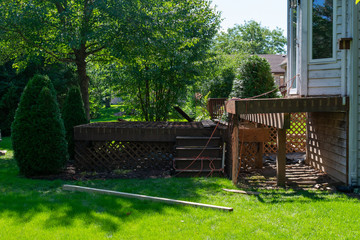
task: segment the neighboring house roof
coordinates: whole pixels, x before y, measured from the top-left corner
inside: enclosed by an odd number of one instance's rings
[[[271,71],[273,74],[280,73],[285,73],[285,71],[281,66],[281,65],[284,61],[286,59],[286,55],[267,54],[261,54],[257,56],[259,56],[264,58],[270,63]]]

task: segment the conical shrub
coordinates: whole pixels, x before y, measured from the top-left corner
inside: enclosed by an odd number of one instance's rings
[[[64,122],[66,133],[66,139],[68,143],[68,151],[71,159],[75,158],[74,157],[74,126],[88,123],[85,112],[81,95],[79,88],[73,86],[69,91],[64,103],[63,108],[62,115]]]
[[[54,88],[49,78],[41,75],[36,75],[29,81],[22,94],[18,108],[16,111],[14,121],[12,125],[12,140],[14,152],[14,156],[17,162],[21,174],[28,176],[44,175],[59,172],[66,162],[68,158],[67,145],[65,138],[65,130],[58,105]]]

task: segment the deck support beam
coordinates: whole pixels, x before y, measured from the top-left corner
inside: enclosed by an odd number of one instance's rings
[[[277,174],[277,185],[280,186],[285,186],[286,178],[286,133],[286,129],[278,129],[277,134],[277,141],[278,151],[276,160]]]
[[[232,157],[232,182],[235,184],[237,184],[238,179],[239,165],[239,119],[237,115],[232,115],[232,125],[233,123],[231,137],[232,145],[231,143],[232,149],[231,148]]]

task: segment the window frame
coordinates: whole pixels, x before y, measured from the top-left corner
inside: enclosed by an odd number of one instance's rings
[[[309,46],[309,52],[308,50],[309,58],[309,63],[323,63],[336,62],[336,55],[337,51],[336,46],[336,25],[337,17],[336,13],[337,5],[337,0],[333,0],[333,25],[332,23],[333,31],[332,54],[332,58],[327,58],[313,59],[313,8],[313,0],[309,0],[309,13],[310,13],[308,18],[309,26],[308,25],[309,33],[309,40],[308,38]]]

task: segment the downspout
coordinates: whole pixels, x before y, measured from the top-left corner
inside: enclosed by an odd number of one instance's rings
[[[348,56],[347,51],[349,50],[344,49],[341,53],[342,57],[341,58],[341,94],[344,100],[347,95],[347,54]],[[342,15],[343,21],[342,31],[341,33],[343,38],[347,37],[347,20],[348,22],[347,15],[347,0],[342,0]],[[335,26],[334,31],[336,31],[336,27]]]
[[[287,53],[288,57],[287,66],[287,85],[291,84],[290,83],[292,68],[292,64],[291,64],[293,56],[292,55],[291,48],[292,46],[290,38],[291,39],[292,39],[291,28],[292,17],[291,12],[291,6],[290,4],[291,0],[288,0],[287,3]]]
[[[358,108],[359,104],[358,79],[358,63],[359,41],[358,18],[358,10],[356,4],[351,4],[350,9],[351,15],[350,20],[350,28],[352,32],[352,36],[353,40],[351,44],[351,55],[350,70],[351,68],[350,77],[350,89],[349,96],[350,94],[349,119],[349,167],[348,165],[349,173],[349,184],[354,186],[355,185],[359,185],[358,167]]]

